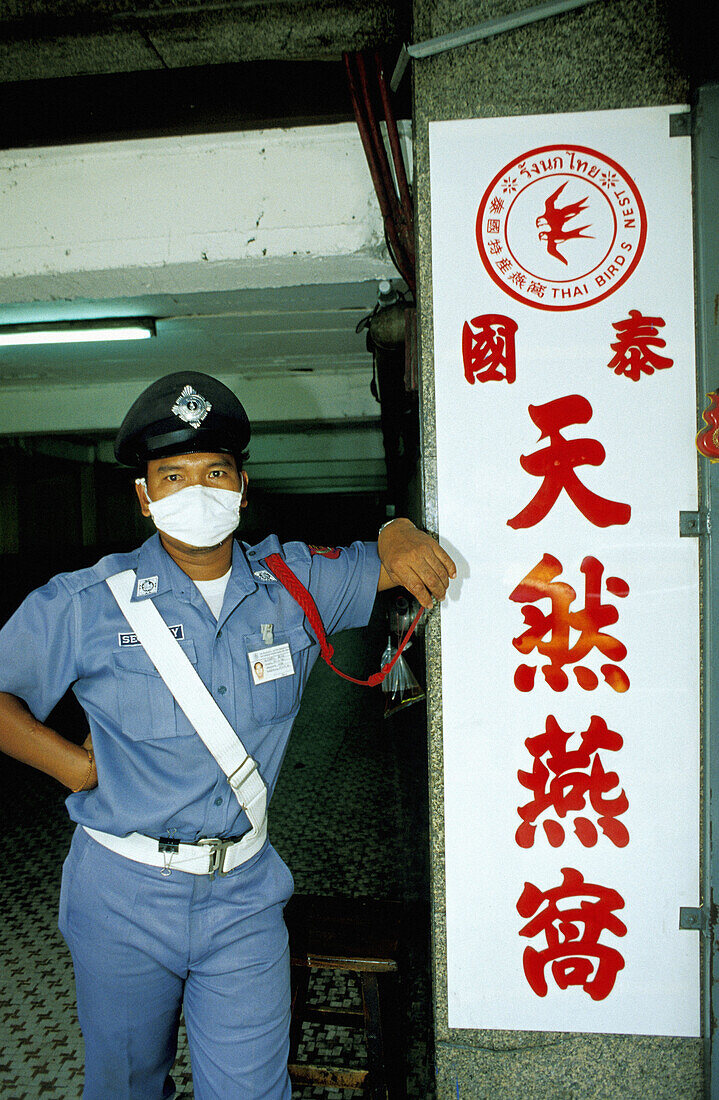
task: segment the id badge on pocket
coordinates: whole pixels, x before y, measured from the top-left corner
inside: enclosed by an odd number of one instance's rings
[[[295,672],[290,649],[288,642],[253,651],[247,653],[254,685],[258,685],[285,677],[294,675]]]

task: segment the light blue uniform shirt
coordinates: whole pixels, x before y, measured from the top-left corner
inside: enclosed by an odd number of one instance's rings
[[[21,697],[41,722],[71,685],[89,720],[99,779],[97,789],[68,796],[69,817],[81,824],[122,836],[135,831],[157,837],[170,834],[186,842],[205,836],[240,836],[250,827],[224,776],[171,695],[121,613],[104,579],[131,567],[148,590],[154,603],[258,766],[271,797],[308,676],[320,649],[300,607],[278,581],[268,580],[263,557],[279,551],[315,600],[328,635],[343,629],[367,625],[375,599],[380,567],[375,544],[355,543],[334,558],[312,553],[304,543],[280,544],[275,535],[252,547],[234,541],[232,567],[220,616],[217,621],[196,586],[163,549],[156,534],[133,553],[109,555],[91,568],[56,576],[48,584],[30,594],[0,632],[0,690]],[[262,624],[272,624],[273,644],[289,643],[295,674],[254,685],[247,653],[263,649]]]

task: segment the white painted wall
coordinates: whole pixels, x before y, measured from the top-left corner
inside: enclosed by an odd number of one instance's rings
[[[356,125],[349,124],[127,141],[1,152],[0,159],[0,304],[62,298],[97,298],[355,281],[396,276],[386,252],[382,223]]]

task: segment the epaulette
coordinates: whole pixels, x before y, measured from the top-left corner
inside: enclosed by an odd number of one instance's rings
[[[246,556],[251,566],[254,562],[263,560],[270,554],[280,554],[289,564],[309,561],[311,552],[309,547],[304,543],[297,541],[282,543],[276,535],[270,535],[256,545],[251,546],[243,544]]]
[[[63,585],[73,595],[105,581],[110,576],[135,565],[137,558],[137,551],[124,554],[116,553],[105,556],[93,565],[73,572],[57,575],[56,580]]]
[[[276,554],[283,558],[287,565],[300,576],[304,583],[309,583],[310,568],[314,549],[299,541],[290,541],[282,544],[276,535],[271,535],[255,546],[245,546],[245,551],[248,562],[256,580],[261,583],[278,583],[277,579],[265,564],[267,557]],[[316,553],[318,548],[314,547]]]
[[[252,567],[255,562],[262,561],[268,554],[275,553],[282,553],[283,549],[282,545],[276,535],[270,535],[259,543],[254,545],[250,545],[246,543],[242,544],[247,559]]]

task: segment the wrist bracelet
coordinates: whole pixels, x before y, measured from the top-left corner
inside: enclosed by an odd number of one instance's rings
[[[88,756],[88,760],[89,764],[87,773],[85,775],[81,784],[78,788],[71,788],[71,793],[78,793],[85,789],[85,785],[90,777],[94,764],[94,753],[92,749],[85,749]]]
[[[383,523],[380,528],[378,532],[377,539],[378,539],[383,530],[391,524],[401,519],[405,519],[417,530],[416,526],[412,520],[405,516],[395,516]]]

